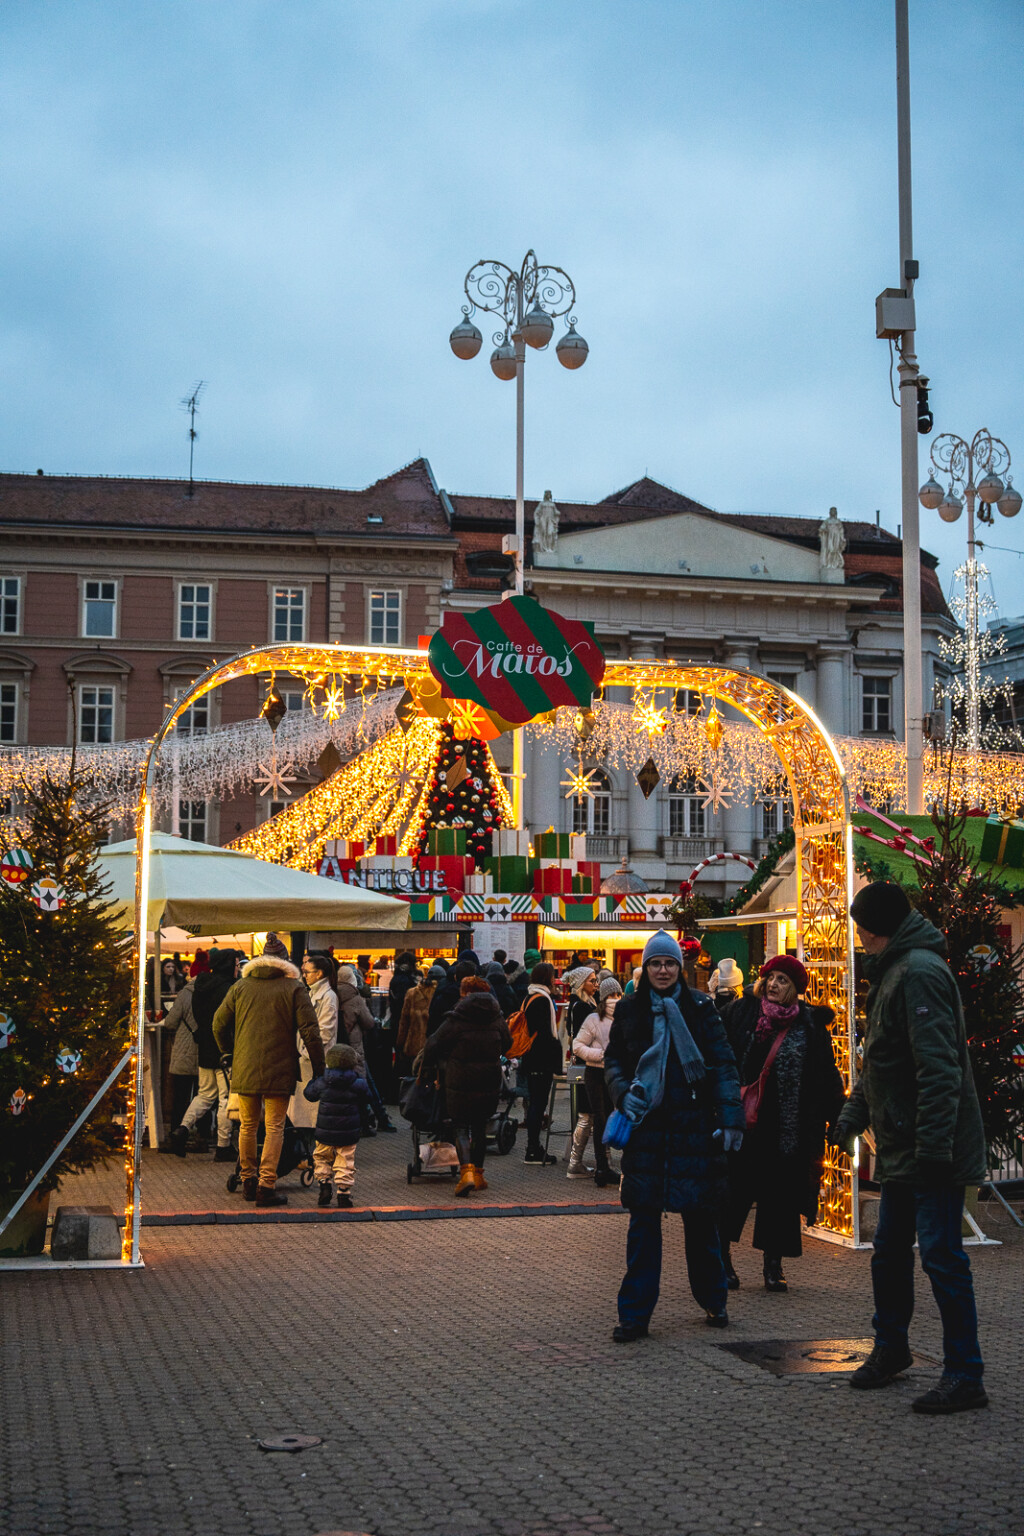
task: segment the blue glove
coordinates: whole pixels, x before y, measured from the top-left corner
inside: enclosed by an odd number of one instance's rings
[[[624,1149],[630,1138],[633,1127],[632,1122],[619,1110],[615,1110],[608,1118],[605,1129],[603,1139],[604,1144],[618,1150]]]
[[[638,1091],[631,1087],[624,1096],[619,1107],[621,1113],[633,1124],[637,1124],[643,1117],[647,1109],[646,1097],[642,1091]]]
[[[723,1130],[723,1145],[726,1153],[735,1152],[739,1152],[742,1146],[744,1133],[740,1130],[730,1129]]]

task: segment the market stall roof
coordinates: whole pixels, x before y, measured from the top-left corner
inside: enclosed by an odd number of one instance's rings
[[[176,924],[195,936],[238,932],[348,929],[393,931],[409,928],[409,906],[402,900],[267,862],[233,850],[158,833],[152,835],[147,929]],[[118,919],[127,928],[134,922],[136,843],[133,839],[104,847],[97,862],[111,888]]]
[[[887,842],[897,836],[890,826],[865,809],[855,809],[851,816],[854,828],[854,856],[867,856],[874,863],[885,863],[898,881],[910,885],[917,884],[917,866],[914,860],[898,850],[882,846],[877,842],[858,833],[857,828],[865,827]],[[963,836],[971,851],[976,864],[997,883],[1012,889],[1024,887],[1024,868],[994,865],[981,859],[981,846],[986,820],[985,816],[968,816],[964,822]],[[937,835],[935,824],[929,815],[902,815],[895,813],[890,819],[909,829],[917,837],[923,840]]]

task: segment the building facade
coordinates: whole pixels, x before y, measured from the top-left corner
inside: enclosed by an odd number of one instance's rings
[[[0,474],[0,746],[94,744],[151,736],[180,692],[214,661],[259,644],[301,641],[412,647],[438,626],[447,608],[471,609],[497,601],[506,582],[501,536],[514,531],[514,504],[508,499],[450,495],[438,486],[427,461],[417,460],[362,491],[215,483]],[[569,617],[591,620],[607,655],[725,664],[768,675],[799,693],[837,734],[902,735],[902,549],[899,539],[873,523],[849,522],[823,534],[817,520],[718,513],[646,477],[597,503],[541,502],[527,511],[527,580],[538,599]],[[530,826],[587,829],[609,869],[624,855],[651,883],[673,885],[708,851],[756,852],[786,819],[785,796],[711,816],[689,784],[666,783],[646,801],[633,779],[594,762],[596,794],[581,805],[564,800],[564,767],[550,750],[528,753],[525,805]],[[174,830],[198,839],[226,842],[270,812],[271,804],[255,792],[221,804],[178,802]],[[220,689],[186,715],[179,731],[194,734],[257,715],[266,688],[260,679],[247,679]],[[929,555],[921,565],[926,702],[942,675],[937,636],[954,630]],[[302,708],[302,687],[276,678],[289,707]],[[720,893],[743,878],[738,868],[705,889]],[[495,752],[503,769],[511,765],[507,738]]]

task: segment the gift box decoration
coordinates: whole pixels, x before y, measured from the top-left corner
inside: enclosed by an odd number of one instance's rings
[[[375,853],[378,855],[397,855],[398,849],[398,838],[394,835],[377,836],[375,847]]]
[[[519,856],[526,858],[529,853],[529,831],[506,828],[500,828],[495,830],[492,841],[492,852],[498,856]]]
[[[425,852],[431,855],[465,855],[467,850],[467,830],[463,828],[430,828],[426,834]]]
[[[484,868],[493,878],[495,891],[502,893],[523,893],[531,890],[531,880],[527,858],[520,856],[496,856],[485,857]]]
[[[592,875],[574,874],[571,878],[571,894],[593,896],[595,893]]]
[[[579,861],[576,868],[577,874],[584,877],[589,876],[592,882],[592,888],[595,893],[599,893],[602,878],[600,863],[596,861]]]
[[[592,922],[596,919],[597,905],[595,901],[586,902],[564,899],[561,905],[563,920],[567,922],[579,921],[586,922]]]
[[[571,870],[557,866],[538,869],[533,876],[533,889],[536,894],[561,896],[571,894],[573,874]]]
[[[550,830],[545,832],[537,834],[534,839],[534,848],[536,856],[540,859],[569,859],[571,855],[571,834],[565,833],[557,833]]]
[[[581,862],[586,861],[587,857],[586,846],[587,839],[585,834],[570,834],[570,857],[577,862]]]
[[[987,818],[983,831],[981,850],[981,861],[1018,868],[1024,866],[1024,820],[1003,818],[994,815]]]
[[[465,889],[467,895],[483,895],[492,894],[494,890],[493,876],[488,873],[475,872],[467,876]]]

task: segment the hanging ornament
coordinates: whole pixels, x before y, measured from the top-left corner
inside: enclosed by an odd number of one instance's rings
[[[468,779],[468,769],[464,757],[459,757],[446,772],[445,779],[447,787],[450,791],[456,789]]]
[[[260,710],[261,717],[267,721],[274,733],[287,713],[287,704],[276,689],[276,685],[272,682],[267,696]]]
[[[16,1025],[12,1018],[6,1012],[0,1011],[0,1049],[6,1049],[10,1044],[12,1039],[16,1033]]]
[[[23,1088],[20,1087],[15,1090],[10,1099],[8,1107],[13,1115],[20,1116],[25,1108],[28,1101],[28,1096]]]
[[[16,885],[23,883],[28,879],[33,866],[32,858],[27,849],[18,847],[6,850],[0,857],[0,877],[9,884]]]
[[[295,783],[294,764],[290,761],[278,768],[275,745],[270,766],[260,762],[258,773],[254,780],[256,786],[263,786],[260,790],[260,796],[269,795],[291,797],[291,791],[289,786]]]
[[[721,744],[724,734],[724,725],[718,712],[716,703],[713,699],[710,711],[703,723],[702,728],[713,753],[717,753]]]
[[[706,797],[702,804],[702,808],[716,813],[720,810],[730,807],[732,799],[732,793],[726,790],[722,781],[722,774],[717,759],[713,764],[710,776],[710,782],[706,779],[700,780],[700,787],[704,790]]]
[[[584,771],[582,764],[578,764],[576,772],[568,771],[566,780],[561,781],[561,786],[567,790],[564,798],[569,799],[574,797],[581,803],[586,798],[593,798],[596,791],[596,769]]]
[[[633,714],[633,720],[637,727],[646,731],[649,737],[665,734],[668,723],[668,712],[666,708],[658,708],[655,704],[653,696],[645,700],[639,696],[636,699]]]
[[[983,972],[990,970],[999,960],[999,953],[997,949],[987,944],[980,944],[975,946],[968,951],[968,957],[976,969]]]
[[[649,757],[637,774],[636,779],[645,799],[649,799],[660,780],[661,776],[652,757]]]
[[[342,767],[343,760],[337,748],[333,742],[328,742],[317,759],[317,766],[323,778],[328,778]]]
[[[596,715],[592,709],[577,710],[573,716],[573,727],[576,735],[580,741],[585,741],[593,734],[596,724]],[[555,723],[555,715],[553,711],[549,716],[541,717],[546,720],[550,719],[551,723]]]
[[[324,719],[329,722],[336,722],[345,709],[344,689],[332,684],[330,688],[326,690],[324,700]],[[402,719],[396,706],[396,717],[402,725]],[[403,731],[408,730],[409,724],[403,725]],[[411,725],[412,716],[410,712],[409,719]]]
[[[57,911],[66,904],[67,897],[65,888],[58,882],[48,877],[44,877],[31,886],[31,896],[41,911],[51,913]]]
[[[416,699],[412,692],[407,688],[395,708],[395,718],[404,735],[408,733],[417,715]],[[325,707],[325,714],[328,719],[335,718],[328,714]]]
[[[56,1063],[61,1072],[68,1076],[76,1072],[82,1060],[82,1052],[63,1048],[56,1055]]]

